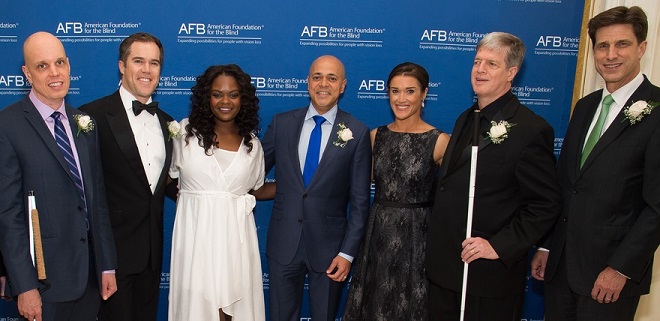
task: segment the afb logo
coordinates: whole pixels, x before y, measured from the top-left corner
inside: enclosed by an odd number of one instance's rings
[[[426,29],[423,33],[420,40],[431,41],[435,41],[442,42],[447,40],[447,31],[445,30]]]
[[[183,34],[181,33],[188,35],[192,34],[199,35],[205,35],[206,33],[206,29],[205,24],[201,23],[182,23],[180,28],[178,34]]]
[[[266,79],[263,77],[251,77],[251,82],[256,89],[261,89],[266,88]]]
[[[83,24],[80,22],[60,22],[57,27],[56,33],[69,34],[67,33],[72,32],[75,34],[79,34],[83,33]]]
[[[551,47],[558,48],[562,47],[562,37],[560,36],[547,35],[545,36],[541,35],[538,40],[536,44],[536,46]]]
[[[22,87],[26,84],[24,76],[20,75],[0,75],[0,86],[9,87]]]
[[[361,81],[358,91],[366,90],[367,91],[371,91],[375,89],[377,91],[384,91],[385,89],[385,81],[381,80],[366,79]]]
[[[301,35],[301,37],[307,37],[314,38],[316,34],[319,38],[324,38],[328,36],[328,28],[325,26],[304,26]]]

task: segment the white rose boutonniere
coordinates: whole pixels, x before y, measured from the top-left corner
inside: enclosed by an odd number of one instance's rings
[[[167,125],[169,133],[168,141],[172,139],[173,138],[178,138],[181,133],[181,125],[175,120],[168,122]]]
[[[629,121],[631,125],[633,125],[638,122],[641,121],[644,116],[650,114],[652,110],[660,104],[659,102],[648,102],[640,100],[627,107],[624,107],[624,114]]]
[[[507,137],[508,139],[508,134],[511,128],[516,125],[503,120],[499,122],[491,121],[491,125],[492,125],[487,134],[489,136],[485,139],[490,139],[493,144],[501,144]]]
[[[78,130],[76,134],[77,138],[81,132],[86,133],[87,133],[91,132],[94,128],[94,124],[90,116],[82,114],[76,114],[75,113],[74,118],[77,124]]]
[[[338,126],[337,136],[338,136],[337,140],[333,142],[333,145],[339,147],[344,148],[348,141],[354,139],[352,132],[349,128],[346,127],[344,123],[339,123]]]

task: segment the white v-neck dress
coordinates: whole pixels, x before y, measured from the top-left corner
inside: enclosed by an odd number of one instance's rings
[[[219,166],[216,155],[206,155],[195,136],[191,137],[187,146],[185,140],[185,127],[188,123],[188,118],[181,121],[182,135],[174,140],[174,153],[169,175],[173,178],[179,178],[179,189],[172,241],[170,276],[169,309],[169,321],[210,320],[219,320],[218,308],[233,316],[233,321],[265,320],[262,274],[255,221],[252,212],[257,200],[247,191],[261,187],[264,181],[264,162],[262,146],[255,136],[252,140],[253,150],[248,154],[246,145],[242,144],[229,165]]]

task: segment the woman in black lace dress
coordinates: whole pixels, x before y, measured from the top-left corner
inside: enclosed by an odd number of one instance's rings
[[[427,223],[431,210],[432,188],[437,167],[442,159],[450,137],[422,120],[421,113],[428,90],[429,78],[427,71],[417,64],[406,62],[396,66],[388,76],[387,85],[390,104],[394,117],[394,122],[371,131],[373,154],[373,178],[375,182],[375,196],[361,250],[354,264],[353,275],[343,318],[347,321],[386,320],[427,320],[427,282],[424,269],[425,248]]]

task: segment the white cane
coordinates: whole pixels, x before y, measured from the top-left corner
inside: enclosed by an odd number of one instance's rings
[[[475,108],[473,116],[473,132],[471,152],[469,187],[467,220],[466,231],[466,239],[471,237],[472,222],[473,216],[475,192],[476,180],[476,173],[479,143],[480,133],[480,109]],[[468,263],[464,262],[461,298],[460,317],[460,321],[464,321],[467,289],[468,273]]]
[[[34,247],[34,230],[32,218],[32,211],[36,209],[36,202],[35,197],[33,191],[28,191],[28,208],[27,217],[29,228],[28,226],[29,234],[29,247],[32,260],[34,266],[36,266]]]

